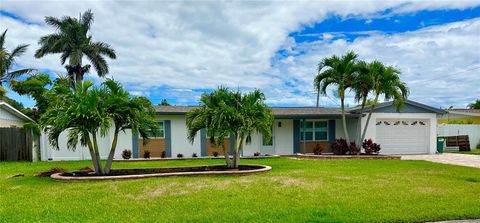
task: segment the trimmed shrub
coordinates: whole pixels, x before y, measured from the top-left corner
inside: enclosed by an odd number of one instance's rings
[[[316,144],[313,151],[314,153],[314,155],[321,155],[324,149],[320,144]]]
[[[166,151],[162,151],[161,156],[161,158],[166,158]]]
[[[333,143],[331,147],[334,154],[337,155],[344,155],[348,153],[350,149],[345,139],[341,138],[340,139],[336,139],[334,143]]]
[[[260,156],[262,154],[260,152],[256,152],[255,151],[254,156]]]
[[[192,157],[197,158],[198,157],[197,153],[193,153],[192,156]]]
[[[362,145],[362,147],[364,150],[365,154],[370,155],[374,154],[378,154],[381,149],[380,144],[378,144],[374,143],[372,139],[368,139],[368,140],[365,139]]]
[[[183,158],[183,154],[179,153],[177,154],[177,158]]]
[[[215,157],[218,157],[219,153],[218,155],[218,152],[214,151],[216,152],[214,152],[211,154]]]
[[[150,151],[149,150],[145,150],[144,153],[143,157],[146,159],[149,159],[150,157]]]
[[[127,159],[127,160],[131,158],[132,152],[133,151],[129,150],[125,149],[126,150],[123,150],[121,155],[123,159]]]

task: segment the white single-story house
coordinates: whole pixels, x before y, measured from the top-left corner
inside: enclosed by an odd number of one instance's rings
[[[260,134],[254,134],[249,142],[245,142],[243,156],[250,156],[257,152],[274,155],[286,155],[298,153],[313,153],[315,146],[319,145],[325,153],[331,152],[331,144],[338,138],[344,138],[340,108],[294,107],[272,107],[275,119],[272,127],[273,131],[272,138],[264,140]],[[377,105],[373,112],[367,133],[365,138],[370,138],[381,145],[381,154],[432,154],[436,152],[437,124],[437,115],[445,114],[444,110],[436,108],[413,101],[407,101],[400,111],[397,111],[392,103],[388,102]],[[121,151],[125,149],[132,150],[134,158],[142,158],[148,149],[151,157],[161,157],[162,153],[167,157],[176,157],[179,153],[186,157],[192,157],[194,152],[198,156],[210,156],[216,153],[223,155],[222,148],[216,147],[210,143],[205,130],[200,131],[192,144],[187,140],[186,113],[198,107],[194,106],[157,106],[156,110],[161,130],[158,135],[152,136],[145,146],[142,139],[136,134],[128,130],[119,136],[119,143],[115,155],[115,159],[121,159]],[[54,150],[49,146],[46,135],[42,135],[41,139],[42,149],[42,160],[67,160],[90,159],[88,151],[80,146],[74,151],[66,150],[66,132],[64,138],[60,137],[60,150]],[[357,108],[346,109],[347,126],[352,142],[357,136],[357,127],[360,117],[362,128],[366,123],[366,116],[361,117]],[[109,134],[98,144],[100,144],[102,158],[106,157],[112,138]],[[225,138],[225,144],[228,149],[233,150],[233,137]],[[365,114],[370,110],[366,107]]]
[[[27,122],[33,122],[33,120],[21,112],[19,111],[9,104],[1,100],[0,101],[0,127],[21,127]]]
[[[251,137],[251,141],[245,143],[243,155],[249,156],[255,153],[284,155],[298,153],[312,153],[316,145],[320,145],[325,152],[331,152],[330,145],[338,138],[345,138],[341,120],[341,108],[293,107],[272,107],[275,119],[274,121],[272,139],[265,139],[257,133]],[[434,154],[436,150],[436,131],[437,115],[446,113],[444,110],[408,100],[399,112],[395,106],[388,102],[377,105],[373,112],[367,133],[365,138],[370,138],[382,146],[381,154]],[[210,144],[205,130],[199,133],[192,144],[187,139],[187,130],[185,122],[185,113],[197,107],[193,106],[157,106],[156,109],[161,128],[160,135],[154,137],[144,146],[140,138],[133,141],[133,151],[134,157],[143,157],[143,153],[148,150],[152,157],[160,157],[163,151],[167,157],[176,157],[178,153],[188,157],[195,153],[199,156],[211,156],[215,151],[222,155],[222,150]],[[358,119],[361,118],[362,129],[366,122],[367,116],[360,117],[359,109],[355,108],[346,110],[348,132],[352,141],[357,138],[357,131]],[[229,149],[233,148],[233,138],[226,138],[225,143]],[[139,138],[135,134],[134,139]]]

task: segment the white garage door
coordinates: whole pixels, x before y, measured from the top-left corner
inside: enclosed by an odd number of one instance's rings
[[[430,132],[430,124],[428,120],[418,119],[376,119],[376,141],[381,145],[381,149],[380,153],[385,154],[423,154],[428,153]]]

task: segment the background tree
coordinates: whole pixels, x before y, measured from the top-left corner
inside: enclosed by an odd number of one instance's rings
[[[35,100],[36,104],[35,105],[36,109],[24,109],[23,112],[28,116],[36,120],[40,119],[41,114],[45,113],[48,107],[48,100],[46,96],[45,97],[45,92],[48,91],[47,86],[51,85],[52,83],[48,74],[41,74],[37,75],[29,77],[23,81],[17,81],[13,80],[10,84],[11,88],[20,95],[27,95],[31,97]],[[56,79],[59,81],[62,79]]]
[[[480,99],[478,99],[474,102],[469,104],[468,107],[470,109],[480,109]]]
[[[187,113],[187,118],[186,122],[188,131],[188,137],[191,143],[200,129],[207,129],[212,137],[210,140],[223,146],[227,167],[232,168],[238,168],[239,164],[240,156],[245,140],[252,135],[253,132],[258,132],[266,138],[270,138],[273,119],[273,115],[271,110],[265,103],[265,97],[263,93],[258,90],[249,93],[243,94],[239,92],[232,92],[227,88],[222,87],[211,93],[205,93],[201,96],[200,103],[200,108],[194,109]],[[234,144],[233,165],[228,157],[228,153],[223,144],[224,138],[230,135],[234,136]]]
[[[89,72],[90,65],[83,66],[83,57],[85,56],[93,66],[98,76],[103,77],[109,72],[109,68],[105,56],[116,60],[115,50],[111,48],[109,44],[102,42],[92,42],[92,36],[88,34],[93,22],[93,13],[89,10],[80,15],[79,19],[66,16],[61,18],[49,17],[45,17],[45,22],[56,29],[58,32],[41,37],[39,41],[40,48],[34,53],[37,59],[49,54],[61,54],[60,59],[62,66],[68,59],[68,65],[65,66],[69,76],[77,84],[83,80],[85,73]]]
[[[170,104],[166,99],[162,99],[160,104],[158,105],[163,106],[170,106]]]
[[[370,73],[372,80],[372,92],[374,96],[374,99],[369,109],[369,113],[362,134],[362,140],[365,139],[366,132],[372,115],[373,111],[378,103],[379,98],[382,94],[386,101],[393,99],[393,102],[398,111],[403,105],[407,100],[409,93],[409,89],[406,83],[402,82],[399,76],[401,72],[397,69],[391,66],[384,66],[380,61],[373,61],[369,66]]]
[[[6,49],[5,44],[7,29],[0,35],[0,99],[2,99],[7,92],[3,86],[4,82],[10,81],[24,74],[30,73],[35,70],[29,68],[12,71],[10,70],[16,63],[15,58],[19,57],[25,53],[27,49],[28,45],[24,44],[18,46],[14,48],[11,52]]]
[[[341,105],[343,126],[345,137],[347,141],[351,143],[346,124],[345,109],[345,93],[347,89],[351,87],[354,83],[356,73],[358,69],[358,66],[356,66],[358,56],[352,50],[341,57],[335,56],[328,57],[323,59],[318,66],[318,74],[314,80],[314,85],[319,89],[318,93],[325,95],[327,94],[326,91],[329,86],[333,85],[337,87],[337,92],[340,99]]]

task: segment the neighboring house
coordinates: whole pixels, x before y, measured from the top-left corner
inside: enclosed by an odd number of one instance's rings
[[[272,128],[273,132],[271,139],[264,139],[260,134],[254,134],[249,142],[245,142],[243,155],[253,155],[256,151],[265,154],[279,154],[312,153],[314,148],[318,144],[327,152],[331,152],[330,146],[336,138],[344,138],[341,115],[341,110],[337,108],[291,107],[272,107],[275,118]],[[445,115],[446,111],[412,101],[408,101],[398,113],[391,102],[379,104],[374,110],[366,136],[381,144],[381,154],[435,154],[436,148],[437,128],[436,130],[437,115]],[[157,106],[156,108],[160,122],[161,130],[159,135],[155,136],[144,146],[141,139],[134,135],[133,148],[134,157],[142,157],[145,150],[151,151],[151,157],[159,157],[164,150],[167,157],[175,157],[180,153],[187,157],[191,156],[194,152],[201,156],[209,156],[216,152],[222,154],[221,149],[211,145],[204,130],[197,135],[192,145],[187,139],[187,130],[185,122],[185,113],[197,107],[193,106]],[[346,113],[347,119],[347,126],[351,140],[355,140],[357,136],[357,124],[360,117],[358,109],[348,109]],[[233,138],[225,138],[225,144],[228,150],[233,148]],[[363,128],[366,122],[366,115],[361,119]]]
[[[21,127],[27,122],[33,122],[33,120],[7,103],[1,100],[0,101],[0,128],[5,127]]]
[[[438,122],[437,131],[439,136],[450,136],[467,135],[469,136],[470,146],[473,149],[480,145],[480,109],[447,109],[447,113],[442,115],[438,117]]]

